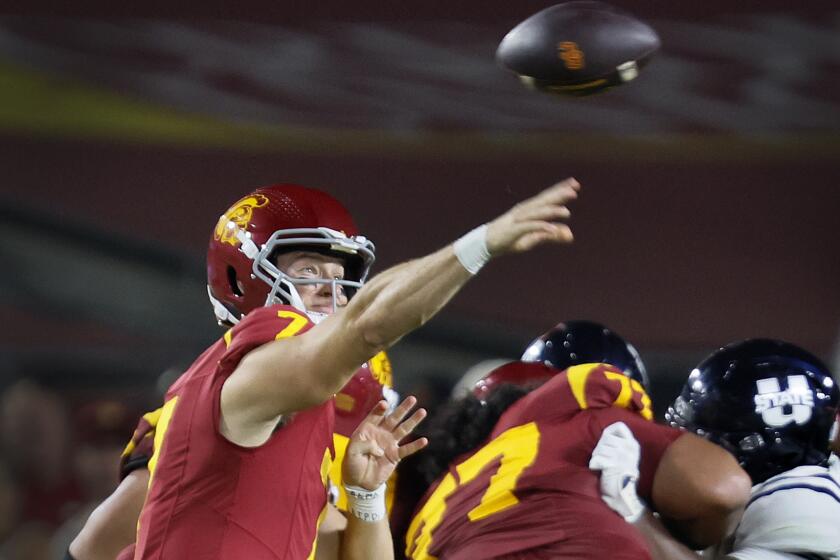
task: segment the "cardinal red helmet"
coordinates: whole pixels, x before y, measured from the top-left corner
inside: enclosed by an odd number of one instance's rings
[[[335,432],[349,438],[355,430],[371,411],[376,403],[384,399],[388,401],[391,407],[396,405],[397,397],[392,388],[392,368],[389,360],[385,352],[380,352],[356,371],[352,378],[348,382],[335,396]]]
[[[286,303],[307,312],[295,286],[302,284],[332,284],[334,298],[339,285],[351,297],[365,281],[374,260],[374,244],[359,234],[350,214],[335,198],[319,190],[291,184],[278,184],[257,189],[236,202],[220,218],[211,236],[207,255],[208,293],[219,323],[228,325],[235,324],[246,314],[255,308],[276,303]],[[292,250],[305,250],[337,256],[345,260],[345,278],[340,280],[327,278],[301,279],[290,277],[276,267],[274,257],[279,253]]]
[[[532,363],[516,361],[501,366],[493,370],[475,384],[473,391],[473,395],[483,402],[499,385],[510,384],[528,388],[534,388],[542,384],[558,373],[559,370],[539,362]]]

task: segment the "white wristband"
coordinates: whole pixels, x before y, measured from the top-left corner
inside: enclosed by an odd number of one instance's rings
[[[487,223],[472,230],[460,238],[453,244],[453,248],[455,255],[464,268],[471,274],[475,275],[490,259],[490,254],[487,247],[486,241]]]
[[[365,522],[375,523],[385,518],[386,514],[385,498],[386,484],[383,484],[375,490],[368,490],[360,487],[348,485],[343,485],[347,495],[348,505],[348,511],[357,518]]]

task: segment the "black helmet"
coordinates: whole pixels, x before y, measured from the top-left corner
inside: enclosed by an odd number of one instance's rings
[[[686,429],[708,438],[732,452],[756,484],[780,473],[802,465],[826,465],[830,453],[828,448],[840,398],[840,391],[826,366],[817,358],[797,346],[781,341],[766,339],[752,339],[728,345],[711,354],[691,372],[680,395],[666,413],[666,421],[673,426]]]
[[[647,391],[649,387],[648,378],[645,367],[636,349],[620,336],[603,325],[588,321],[570,321],[559,324],[530,343],[523,354],[521,362],[541,362],[559,370],[564,370],[574,365],[588,363],[604,363],[609,364],[621,370],[629,377],[639,382]]]

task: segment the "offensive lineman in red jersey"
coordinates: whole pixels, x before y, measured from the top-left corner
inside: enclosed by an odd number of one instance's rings
[[[355,229],[349,220],[326,227],[297,227],[264,237],[257,226],[261,216],[290,211],[304,220],[331,203],[322,192],[304,204],[286,192],[263,188],[241,200],[220,221],[214,238],[231,261],[211,275],[211,297],[216,300],[217,315],[239,322],[225,337],[207,350],[169,391],[156,429],[149,492],[141,517],[135,558],[264,558],[311,559],[318,520],[326,505],[325,485],[331,457],[333,409],[330,399],[361,364],[430,318],[492,257],[527,250],[544,243],[569,243],[572,237],[568,227],[555,222],[570,215],[564,204],[576,197],[578,183],[570,179],[543,191],[435,253],[389,269],[361,288],[366,240],[352,235]],[[398,445],[423,415],[418,413],[399,423],[413,403],[410,399],[386,417],[383,402],[355,434],[344,462],[344,482],[354,501],[342,545],[342,558],[390,557],[391,540],[381,501],[381,484],[399,460],[422,447],[422,441]],[[299,244],[304,233],[314,234],[323,263],[314,267],[310,278],[290,278],[280,274],[281,245]],[[301,313],[289,284],[330,286],[333,314],[324,319],[329,303]],[[240,319],[229,302],[264,304]],[[269,294],[254,295],[251,286],[259,280],[270,286]],[[294,307],[274,303],[287,296]]]
[[[749,480],[737,464],[712,444],[652,422],[651,402],[644,389],[645,371],[633,347],[602,326],[586,322],[571,322],[557,327],[533,343],[522,358],[535,362],[516,362],[500,367],[477,384],[475,394],[436,422],[440,429],[430,433],[432,443],[426,460],[427,476],[437,478],[420,504],[406,534],[406,555],[412,559],[603,559],[650,560],[650,555],[642,537],[602,501],[598,474],[589,470],[590,457],[603,431],[620,422],[628,426],[643,448],[638,491],[689,540],[703,545],[721,538],[748,496]],[[458,425],[458,434],[445,440],[453,425]]]

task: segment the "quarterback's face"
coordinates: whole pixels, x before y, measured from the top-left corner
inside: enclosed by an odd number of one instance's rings
[[[344,264],[342,259],[317,253],[302,251],[294,251],[277,256],[276,266],[291,278],[311,279],[316,278],[335,279],[339,280],[344,279]],[[296,284],[296,288],[307,310],[328,314],[333,313],[333,296],[331,284],[326,283],[322,284]],[[339,308],[347,305],[347,298],[342,286],[336,286],[336,303]]]

